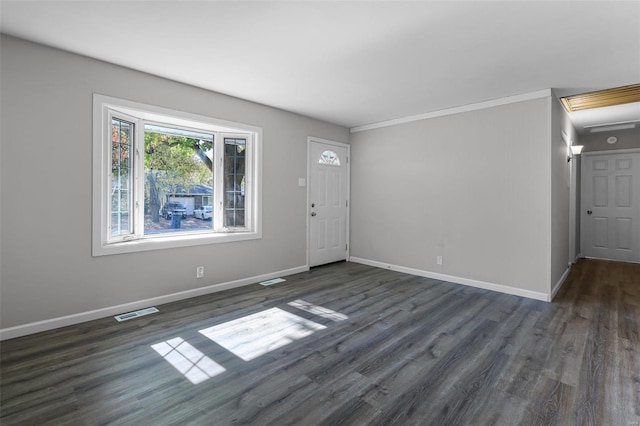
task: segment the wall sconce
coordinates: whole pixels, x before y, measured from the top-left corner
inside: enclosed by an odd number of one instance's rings
[[[570,162],[572,158],[580,154],[583,148],[583,145],[572,145],[571,148],[570,146],[572,155],[568,157],[568,162]]]

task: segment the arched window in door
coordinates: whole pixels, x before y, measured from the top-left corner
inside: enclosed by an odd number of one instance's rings
[[[335,166],[340,166],[341,164],[340,160],[337,154],[334,152],[330,150],[325,150],[321,155],[319,160],[318,162],[319,164]]]

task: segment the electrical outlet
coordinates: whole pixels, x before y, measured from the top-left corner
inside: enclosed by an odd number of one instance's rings
[[[204,266],[198,266],[196,269],[196,278],[203,278],[204,276]]]
[[[437,265],[442,265],[443,263],[443,257],[441,256],[437,256]]]

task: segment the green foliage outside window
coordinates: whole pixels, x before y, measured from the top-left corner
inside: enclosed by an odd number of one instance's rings
[[[211,140],[174,135],[168,132],[174,129],[167,129],[167,133],[156,131],[145,131],[145,145],[144,159],[145,181],[145,209],[151,216],[152,222],[159,222],[161,203],[161,193],[188,192],[197,185],[213,186],[213,166],[210,155],[213,148],[213,137],[208,135]]]

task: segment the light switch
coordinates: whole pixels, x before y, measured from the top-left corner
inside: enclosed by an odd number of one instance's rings
[[[298,186],[301,187],[305,187],[306,183],[306,182],[305,178],[299,178],[298,181]]]

